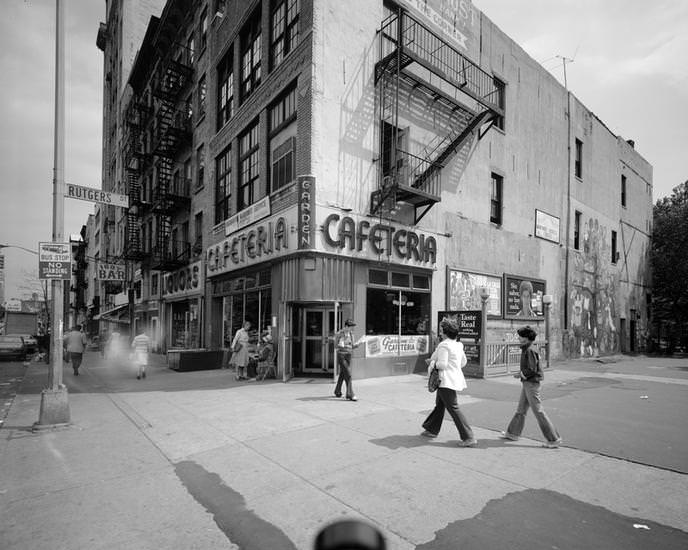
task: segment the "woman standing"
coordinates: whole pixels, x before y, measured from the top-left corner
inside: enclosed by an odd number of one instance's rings
[[[446,338],[440,343],[431,358],[429,370],[436,366],[440,374],[440,385],[436,393],[436,402],[434,408],[422,425],[425,430],[421,435],[432,438],[437,436],[441,428],[446,409],[452,418],[460,435],[459,447],[473,447],[477,445],[477,441],[474,437],[472,430],[458,405],[457,392],[465,389],[467,385],[461,369],[467,364],[467,360],[462,343],[457,340],[458,328],[454,320],[445,319],[441,322],[440,327]]]
[[[236,380],[247,380],[246,370],[249,360],[249,351],[248,347],[249,343],[249,331],[252,324],[247,320],[245,320],[242,327],[236,332],[231,344],[231,348],[233,353],[230,362],[232,364],[236,366]]]

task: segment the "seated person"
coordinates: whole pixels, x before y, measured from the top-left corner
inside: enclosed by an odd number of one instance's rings
[[[269,367],[274,366],[275,348],[272,340],[272,336],[270,332],[266,332],[263,336],[262,341],[259,347],[257,359],[259,372],[262,370],[264,374],[267,374]]]

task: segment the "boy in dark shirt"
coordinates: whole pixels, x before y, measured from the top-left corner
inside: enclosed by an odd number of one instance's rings
[[[541,430],[547,441],[543,446],[549,448],[556,448],[561,444],[562,440],[554,426],[546,414],[542,405],[540,395],[540,386],[544,376],[540,366],[539,355],[532,345],[538,334],[529,326],[524,326],[517,331],[522,351],[520,363],[520,371],[518,376],[523,384],[517,409],[506,431],[502,433],[501,438],[515,441],[519,438],[523,430],[526,415],[530,406],[532,408]]]

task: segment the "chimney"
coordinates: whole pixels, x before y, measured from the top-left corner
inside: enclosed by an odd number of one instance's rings
[[[627,140],[627,143],[632,147],[630,148],[634,148],[635,144],[635,142],[636,141],[628,139],[630,140]]]

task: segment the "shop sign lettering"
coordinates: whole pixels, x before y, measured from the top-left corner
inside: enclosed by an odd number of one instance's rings
[[[298,181],[298,249],[313,249],[313,226],[312,226],[314,214],[313,210],[315,189],[315,181],[313,176],[299,176]]]
[[[366,220],[355,221],[350,217],[346,216],[341,219],[338,214],[334,213],[327,216],[323,225],[323,239],[328,246],[353,251],[362,251],[364,246],[376,255],[395,256],[399,259],[433,264],[436,262],[437,244],[434,237],[419,234],[414,231],[376,223],[372,224]]]
[[[115,264],[98,262],[97,267],[97,279],[101,281],[118,281],[122,282],[126,280],[126,269],[124,264]]]
[[[202,262],[196,262],[163,276],[162,291],[162,295],[167,298],[202,293]]]
[[[289,230],[288,225],[284,217],[279,217],[273,220],[254,226],[247,230],[228,237],[207,249],[206,255],[208,272],[209,276],[215,275],[262,260],[268,259],[269,256],[279,254],[289,248]]]
[[[366,357],[405,356],[413,356],[428,353],[428,335],[376,335],[366,337]]]

